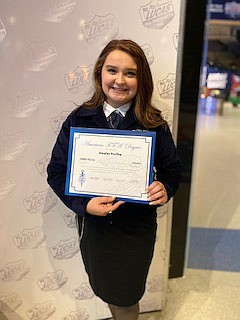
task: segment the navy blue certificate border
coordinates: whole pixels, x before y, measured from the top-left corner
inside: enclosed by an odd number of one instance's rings
[[[88,197],[103,196],[108,196],[109,194],[104,195],[102,192],[102,195],[94,194],[88,194],[77,192],[79,193],[69,191],[70,189],[70,183],[72,171],[73,146],[74,142],[74,137],[75,133],[85,133],[95,135],[109,135],[130,136],[134,136],[151,137],[152,139],[150,151],[149,172],[148,180],[150,185],[153,180],[154,172],[153,168],[154,164],[155,144],[156,140],[156,132],[152,131],[132,130],[127,130],[105,129],[90,128],[80,127],[70,127],[70,132],[68,154],[67,170],[66,174],[65,195],[71,196]],[[121,197],[117,196],[116,200],[122,200],[127,202],[148,203],[148,201],[143,199],[132,199],[129,197]]]

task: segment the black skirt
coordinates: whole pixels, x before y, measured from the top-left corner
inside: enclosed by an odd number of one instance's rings
[[[83,232],[80,245],[82,256],[86,271],[89,277],[90,284],[95,294],[103,300],[108,303],[120,306],[130,306],[138,302],[144,294],[147,275],[153,254],[157,227],[156,220],[156,211],[148,206],[147,210],[135,210],[139,207],[132,205],[133,211],[119,209],[106,217],[85,217]],[[131,207],[131,205],[124,206],[126,208]]]

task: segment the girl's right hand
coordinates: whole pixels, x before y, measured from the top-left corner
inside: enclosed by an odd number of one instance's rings
[[[121,205],[125,202],[124,201],[120,201],[114,202],[115,201],[115,197],[93,197],[88,203],[86,209],[87,213],[92,215],[101,216],[105,216],[109,214],[111,212],[115,210]]]

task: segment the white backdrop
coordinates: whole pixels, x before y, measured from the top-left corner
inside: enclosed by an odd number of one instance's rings
[[[177,64],[180,11],[181,0],[123,0],[119,1],[77,0],[1,0],[0,7],[0,154],[0,202],[1,206],[0,225],[0,319],[60,320],[92,320],[106,318],[110,314],[105,304],[95,297],[89,285],[79,252],[78,238],[74,214],[59,201],[46,182],[46,169],[51,151],[62,123],[76,105],[89,98],[91,91],[91,81],[93,66],[102,48],[113,38],[129,38],[139,43],[146,53],[153,74],[155,86],[154,101],[163,112],[165,119],[172,125]],[[171,220],[170,204],[160,209],[158,216],[158,233],[155,252],[149,275],[145,294],[141,301],[141,312],[163,309],[168,269],[168,233]]]

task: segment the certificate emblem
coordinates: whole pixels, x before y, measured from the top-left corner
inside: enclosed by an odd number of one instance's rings
[[[156,132],[131,131],[127,130],[112,130],[84,128],[70,128],[70,135],[68,160],[65,195],[90,197],[97,196],[112,196],[125,201],[147,203],[147,196],[146,189],[152,181],[153,177],[153,163]]]
[[[84,170],[81,170],[81,173],[79,177],[79,181],[81,185],[81,187],[86,180]]]

